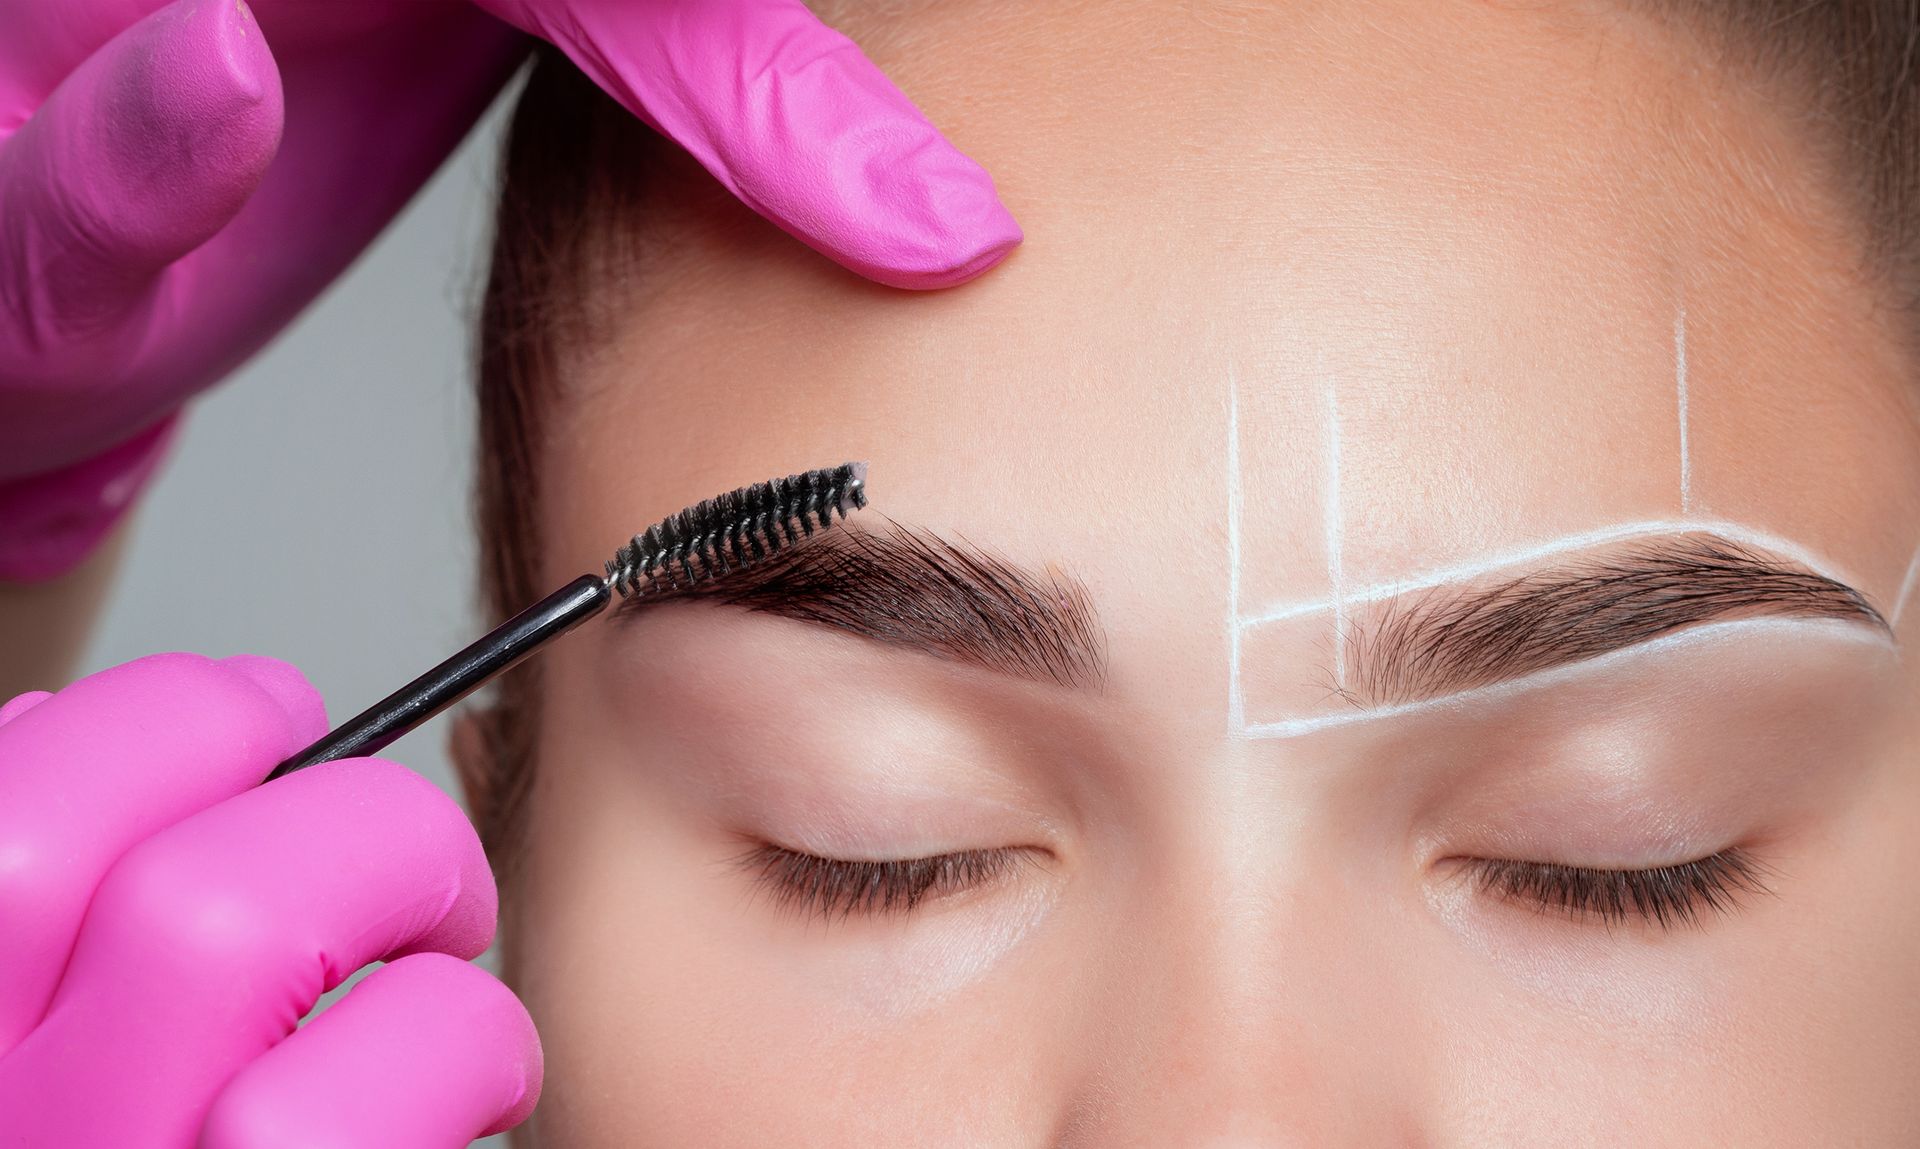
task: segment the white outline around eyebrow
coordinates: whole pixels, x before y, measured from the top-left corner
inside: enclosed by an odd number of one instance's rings
[[[1768,550],[1842,583],[1857,585],[1856,580],[1789,541],[1733,523],[1709,520],[1650,520],[1611,526],[1561,537],[1549,542],[1502,552],[1479,561],[1440,568],[1409,578],[1348,591],[1343,597],[1345,603],[1370,602],[1452,582],[1462,582],[1553,555],[1589,548],[1605,543],[1654,535],[1712,533],[1733,541]],[[1322,598],[1279,605],[1239,620],[1242,629],[1332,609],[1332,599]]]
[[[1241,662],[1244,632],[1263,625],[1329,610],[1334,613],[1334,671],[1337,690],[1346,686],[1346,617],[1351,607],[1455,582],[1465,582],[1530,562],[1607,543],[1659,535],[1712,534],[1773,553],[1844,585],[1862,585],[1839,566],[1782,537],[1729,521],[1693,518],[1686,306],[1683,297],[1676,301],[1673,331],[1675,399],[1678,439],[1679,517],[1614,524],[1498,552],[1479,559],[1357,589],[1346,585],[1338,484],[1340,471],[1339,414],[1336,382],[1322,369],[1328,415],[1327,488],[1322,494],[1329,591],[1326,597],[1271,605],[1248,617],[1241,614],[1240,568],[1243,548],[1241,448],[1237,406],[1238,379],[1232,364],[1228,364],[1227,445],[1228,645],[1229,649],[1228,732],[1256,738],[1286,737],[1333,725],[1430,708],[1467,696],[1534,680],[1536,675],[1433,699],[1360,711],[1247,724]],[[1891,631],[1920,580],[1920,552],[1917,548],[1886,623]],[[1690,634],[1753,619],[1690,628]],[[1648,643],[1639,643],[1620,652],[1645,649]]]
[[[1494,699],[1547,685],[1565,678],[1589,674],[1629,658],[1697,642],[1735,629],[1815,627],[1875,643],[1898,655],[1898,646],[1889,635],[1840,620],[1825,618],[1760,617],[1725,620],[1693,627],[1581,661],[1543,669],[1516,678],[1417,701],[1264,723],[1242,724],[1235,729],[1245,737],[1260,739],[1283,739],[1303,736],[1323,729],[1438,710],[1486,699]]]

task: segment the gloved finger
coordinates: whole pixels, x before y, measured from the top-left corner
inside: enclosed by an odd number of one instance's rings
[[[824,25],[798,0],[736,0],[538,3],[521,0],[478,0],[484,8],[556,44],[596,83],[637,115],[688,150],[739,199],[818,251],[868,278],[896,287],[937,288],[963,282],[993,266],[1021,241],[1021,230],[1000,201],[986,172],[952,145],[849,39]]]
[[[314,1021],[240,1071],[219,1096],[201,1134],[200,1149],[260,1149],[267,1146],[334,1145],[370,1149],[464,1149],[472,1140],[517,1126],[531,1112],[540,1092],[542,1064],[538,1037],[524,1007],[504,985],[476,966],[442,954],[417,954],[375,970]]]
[[[57,6],[29,0],[0,0],[0,23],[8,32],[0,41],[0,123],[12,126],[23,122],[67,76],[104,43],[163,4],[167,0],[70,0]]]
[[[321,995],[368,962],[433,950],[468,959],[481,953],[493,934],[497,901],[491,875],[473,828],[453,800],[419,775],[387,761],[352,758],[325,764],[252,789],[173,825],[130,850],[100,884],[47,1017],[0,1064],[0,1113],[26,1114],[33,1124],[23,1144],[190,1144],[220,1088],[243,1066],[288,1036]]]
[[[231,0],[175,0],[114,37],[70,74],[24,126],[0,147],[0,315],[7,316],[0,346],[13,390],[34,382],[52,388],[107,387],[137,338],[139,321],[157,301],[167,266],[214,235],[241,209],[275,154],[283,121],[280,79],[267,45],[246,6]],[[35,358],[58,350],[59,374],[36,380]],[[13,473],[31,473],[55,465],[27,459],[7,461]],[[95,358],[75,362],[69,344],[99,345]]]
[[[0,582],[32,583],[57,577],[75,567],[102,542],[133,505],[136,496],[160,465],[174,439],[180,416],[177,412],[106,452],[55,471],[0,483]]]
[[[42,691],[27,691],[10,699],[5,703],[0,705],[0,726],[3,726],[14,718],[26,712],[52,696],[52,692]]]
[[[165,654],[137,660],[89,676],[27,708],[9,704],[10,718],[0,729],[0,1054],[11,1048],[40,1020],[67,963],[94,892],[113,864],[135,844],[182,819],[257,785],[275,763],[325,733],[325,712],[318,695],[295,668],[275,660],[244,656],[217,661],[190,654]]]

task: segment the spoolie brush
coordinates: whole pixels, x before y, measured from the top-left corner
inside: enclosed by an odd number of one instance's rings
[[[799,543],[866,504],[865,463],[850,463],[745,487],[689,507],[637,535],[606,564],[606,577],[590,574],[577,578],[279,765],[268,775],[267,781],[324,761],[374,754],[555,639],[602,611],[616,593],[625,598],[665,594],[734,573]]]

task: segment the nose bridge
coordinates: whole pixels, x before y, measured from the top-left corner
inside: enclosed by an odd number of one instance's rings
[[[1226,832],[1207,835],[1166,862],[1152,913],[1136,917],[1127,970],[1116,969],[1107,993],[1109,1026],[1087,1098],[1061,1145],[1289,1148],[1294,1146],[1401,1145],[1415,1142],[1403,1108],[1407,1097],[1392,1084],[1407,1062],[1393,1032],[1405,1015],[1377,915],[1373,915],[1334,855],[1282,834],[1266,844]]]

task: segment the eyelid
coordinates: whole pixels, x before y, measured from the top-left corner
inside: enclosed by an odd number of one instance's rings
[[[925,903],[1002,881],[1016,865],[1033,862],[1034,849],[1027,847],[995,847],[900,859],[856,860],[828,858],[768,843],[757,846],[736,858],[736,865],[767,893],[777,908],[829,919],[859,916],[904,917]]]
[[[1734,846],[1705,857],[1669,865],[1636,869],[1607,869],[1513,859],[1468,858],[1460,860],[1478,891],[1506,900],[1530,903],[1542,913],[1558,912],[1577,920],[1596,918],[1608,926],[1636,919],[1666,930],[1701,924],[1702,911],[1725,915],[1739,907],[1742,897],[1772,893],[1765,880],[1773,872],[1745,849]]]

